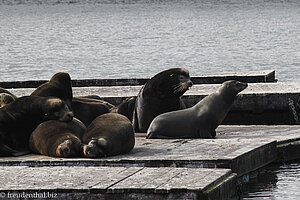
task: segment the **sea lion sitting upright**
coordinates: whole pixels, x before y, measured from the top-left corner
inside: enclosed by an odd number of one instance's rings
[[[64,72],[59,72],[55,74],[54,74],[50,80],[36,88],[31,94],[31,96],[40,96],[47,97],[51,96],[59,98],[63,100],[70,106],[71,106],[72,98],[73,98],[72,89],[71,79],[69,74]]]
[[[146,138],[150,139],[161,138],[168,138],[172,139],[179,138],[213,138],[216,134],[215,130],[218,126],[223,121],[231,107],[237,94],[243,90],[247,87],[247,83],[243,83],[238,81],[233,80],[224,82],[220,88],[215,92],[206,97],[190,108],[182,110],[165,113],[158,116],[153,120],[147,132]]]
[[[16,155],[21,152],[28,152],[29,148],[28,144],[30,135],[35,128],[41,123],[48,120],[57,120],[66,122],[72,120],[73,114],[67,105],[63,100],[53,97],[25,96],[17,99],[13,102],[1,108],[0,109],[0,156],[7,156]]]
[[[0,93],[0,108],[6,105],[11,103],[17,99],[12,95],[7,93]]]
[[[85,126],[82,122],[75,118],[69,122],[63,122],[56,120],[49,120],[42,123],[33,131],[31,135],[29,144],[30,148],[34,153],[38,153],[43,155],[55,157],[75,157],[81,155],[81,139],[83,134],[86,130]]]
[[[141,89],[136,99],[135,103],[135,107],[133,115],[133,124],[136,132],[146,132],[151,122],[154,118],[160,114],[167,112],[183,109],[186,107],[180,97],[192,86],[192,82],[190,78],[188,70],[181,68],[172,68],[167,70],[166,70],[159,73],[146,82],[146,83]]]
[[[82,141],[85,145],[83,147],[83,155],[86,157],[101,157],[110,156],[127,153],[132,150],[135,144],[135,137],[133,127],[131,123],[128,118],[120,114],[114,113],[108,113],[100,116],[95,119],[90,125],[87,129],[83,136]]]

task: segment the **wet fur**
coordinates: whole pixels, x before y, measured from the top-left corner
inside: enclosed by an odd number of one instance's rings
[[[51,119],[63,121],[70,121],[73,117],[73,113],[69,109],[66,103],[60,99],[52,97],[26,96],[24,96],[9,104],[5,106],[0,109],[0,135],[1,139],[0,146],[0,156],[9,156],[16,155],[17,152],[28,152],[29,148],[28,144],[30,135],[35,128],[41,123]]]
[[[248,84],[237,81],[226,81],[217,91],[211,94],[203,99],[192,107],[187,109],[165,113],[158,116],[153,120],[147,132],[146,138],[151,139],[159,138],[163,139],[188,138],[214,138],[216,135],[215,129],[221,124],[224,119],[229,111],[233,103],[235,98],[238,93],[246,88]]]
[[[73,96],[72,91],[72,87],[70,75],[67,73],[61,72],[57,72],[59,73],[54,74],[50,80],[36,88],[31,94],[31,96],[38,96],[49,97],[51,96],[59,98],[63,100],[70,106],[72,101]]]
[[[93,120],[99,116],[106,113],[109,113],[109,108],[106,102],[105,102],[101,100],[96,100],[92,99],[75,97],[72,101],[72,109],[75,117],[84,123],[84,124],[87,128]]]
[[[159,73],[149,80],[141,89],[136,99],[134,112],[133,113],[133,121],[134,127],[136,132],[146,132],[151,122],[154,118],[160,114],[167,112],[178,110],[186,108],[182,100],[181,101],[181,97],[192,85],[192,83],[189,76],[189,72],[185,69],[181,68],[172,68]]]
[[[6,105],[11,103],[17,99],[12,95],[7,93],[0,93],[0,108]]]
[[[101,157],[110,156],[127,153],[132,150],[135,144],[135,137],[133,127],[129,119],[122,115],[115,113],[109,113],[100,116],[95,119],[90,125],[84,135],[82,140],[84,144],[83,151],[83,155],[87,157]]]
[[[29,145],[31,150],[36,153],[48,156],[57,157],[79,157],[81,154],[81,140],[82,136],[86,130],[85,125],[77,119],[73,117],[73,120],[69,122],[63,122],[56,120],[49,120],[40,124],[33,132],[30,137],[30,141]]]

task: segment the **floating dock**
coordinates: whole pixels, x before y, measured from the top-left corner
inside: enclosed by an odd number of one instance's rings
[[[0,182],[6,184],[1,187],[0,195],[5,198],[21,195],[44,195],[45,199],[121,199],[127,200],[130,199],[160,199],[158,200],[173,199],[183,200],[190,199],[237,199],[236,186],[237,176],[227,169],[203,169],[181,168],[154,168],[132,167],[88,167],[76,166],[68,167],[64,166],[46,167],[37,167],[16,166],[12,167],[0,167]]]
[[[145,139],[145,133],[136,133],[136,144],[133,150],[127,154],[98,159],[80,158],[63,159],[31,154],[18,157],[0,157],[0,183],[5,183],[0,186],[0,198],[6,199],[23,198],[19,195],[53,195],[60,199],[159,199],[225,199],[238,199],[238,186],[243,177],[259,170],[270,163],[290,161],[300,159],[300,128],[298,114],[300,110],[300,83],[276,83],[274,70],[265,72],[214,76],[192,80],[202,84],[195,84],[184,94],[183,99],[189,108],[203,98],[216,90],[224,80],[234,79],[249,82],[248,88],[239,94],[230,112],[223,124],[240,124],[238,125],[222,125],[218,127],[216,139],[177,139],[173,140]],[[137,95],[144,80],[114,80],[106,81],[90,80],[74,81],[73,93],[74,96],[97,95],[107,101],[116,105],[120,103],[127,97]],[[9,87],[9,91],[18,96],[29,95],[38,85],[25,88]],[[251,78],[247,81],[240,78]],[[262,124],[277,124],[275,125],[260,125]],[[0,87],[4,87],[1,82]]]
[[[238,179],[273,162],[279,162],[288,160],[299,159],[300,141],[300,126],[220,126],[217,130],[217,139],[181,139],[173,140],[145,139],[143,133],[137,134],[135,147],[130,153],[121,155],[98,159],[78,158],[63,159],[31,154],[19,157],[10,157],[0,158],[0,182],[9,183],[1,187],[0,193],[7,194],[15,193],[19,194],[23,192],[27,194],[41,191],[54,193],[64,198],[79,197],[83,199],[96,198],[111,199],[147,199],[151,198],[165,199],[235,199],[237,194]],[[296,151],[290,152],[291,144]],[[241,132],[242,136],[238,136]]]

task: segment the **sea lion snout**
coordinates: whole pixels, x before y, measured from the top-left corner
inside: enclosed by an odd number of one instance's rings
[[[98,144],[98,140],[92,139],[94,140],[91,140],[88,144],[83,146],[83,155],[86,157],[94,158],[98,157],[102,157],[106,155],[104,153]]]
[[[56,151],[56,155],[59,157],[68,157],[72,156],[71,153],[71,149],[72,141],[70,140],[66,140],[58,146]]]
[[[72,111],[68,111],[68,112],[62,114],[62,116],[58,119],[61,121],[67,122],[72,120],[74,116],[73,112]]]

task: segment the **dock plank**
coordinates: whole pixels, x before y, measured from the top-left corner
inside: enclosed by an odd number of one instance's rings
[[[217,195],[217,199],[228,199],[237,198],[237,193],[236,189],[237,181],[237,177],[228,169],[200,169],[178,168],[148,168],[132,167],[128,168],[122,167],[80,167],[76,166],[70,167],[63,166],[49,167],[1,166],[0,169],[1,174],[0,178],[0,182],[6,184],[0,186],[0,191],[1,197],[8,198],[14,195],[28,195],[36,193],[49,193],[53,195],[58,199],[64,198],[67,199],[73,198],[80,199],[128,199],[128,197],[134,197],[140,199],[148,199],[153,196],[156,199],[168,199],[176,197],[176,199],[186,199],[187,196],[190,199],[201,199],[205,200]],[[222,187],[227,187],[229,191],[224,191],[220,193]]]

